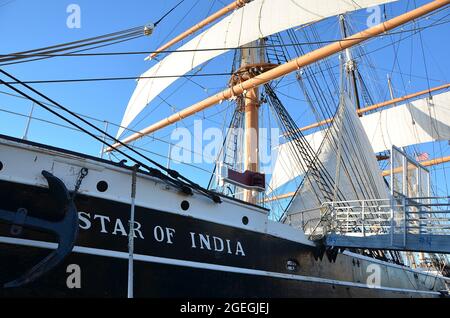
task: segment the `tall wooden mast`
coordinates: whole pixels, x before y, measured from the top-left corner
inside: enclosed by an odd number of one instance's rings
[[[259,89],[257,86],[246,91],[243,96],[244,100],[245,125],[244,144],[244,170],[256,173],[259,173],[259,109],[260,105],[259,96]],[[252,66],[262,62],[259,57],[257,46],[259,42],[255,42],[246,46],[241,49],[241,70],[247,69]],[[249,190],[244,190],[244,201],[257,204],[257,197],[255,191]]]
[[[244,172],[234,178],[229,176],[225,179],[230,182],[244,188],[242,199],[248,203],[258,204],[258,193],[264,192],[265,188],[265,176],[260,173],[259,144],[259,136],[260,124],[259,119],[261,102],[259,96],[260,91],[257,85],[245,90],[241,94],[236,94],[238,111],[244,113],[244,130],[242,147]],[[265,62],[265,40],[261,39],[248,44],[240,48],[240,65],[239,69],[235,71],[230,80],[230,87],[235,87],[270,70],[279,66]]]

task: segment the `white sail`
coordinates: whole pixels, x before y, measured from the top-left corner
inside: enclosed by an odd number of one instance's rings
[[[128,105],[120,128],[116,137],[121,137],[123,132],[147,105],[163,91],[177,80],[177,76],[184,75],[204,63],[226,52],[231,49],[243,46],[257,40],[288,29],[347,12],[395,1],[394,0],[273,0],[256,0],[237,10],[181,47],[178,52],[169,55],[142,75]],[[213,48],[224,48],[224,50],[198,51]],[[185,52],[189,50],[197,51]]]
[[[354,105],[346,94],[342,99],[337,118],[329,128],[319,152],[319,158],[324,167],[320,171],[324,177],[327,173],[331,192],[327,194],[321,191],[317,180],[308,174],[287,212],[291,218],[298,215],[298,220],[318,220],[321,211],[312,209],[319,207],[327,201],[382,199],[389,197],[374,153],[361,122],[356,114]],[[304,212],[302,216],[298,214]]]
[[[303,176],[304,172],[301,167],[304,166],[304,162],[297,162],[302,159],[297,157],[293,151],[293,144],[288,143],[279,146],[277,150],[277,156],[270,184],[268,188],[268,195],[283,185],[299,176]],[[326,131],[319,131],[316,133],[305,136],[306,140],[311,146],[315,153],[317,153],[324,139]]]
[[[432,100],[427,97],[413,102],[394,107],[365,116],[360,118],[362,125],[375,153],[386,151],[391,149],[393,145],[399,147],[403,147],[437,141],[450,140],[450,92],[446,92],[434,96]],[[296,157],[291,153],[289,144],[283,144],[279,148],[277,161],[274,166],[272,178],[269,188],[271,192],[277,189],[295,178],[304,175],[300,168],[301,164],[295,159]],[[322,143],[324,136],[324,131],[320,131],[306,136],[307,140],[311,141],[311,147],[317,151]]]
[[[431,100],[427,97],[410,103],[375,113],[361,118],[362,123],[376,153],[391,149],[393,145],[400,147],[404,147],[412,145],[446,140],[450,140],[450,92],[446,92],[434,96]]]

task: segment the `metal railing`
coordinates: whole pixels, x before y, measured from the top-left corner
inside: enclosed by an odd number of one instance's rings
[[[322,206],[299,212],[287,214],[284,223],[288,224],[296,228],[303,229],[306,235],[310,235],[310,238],[314,236],[323,236],[327,232],[326,227],[328,220],[326,220],[328,213],[324,210],[328,207]],[[307,214],[317,214],[317,217],[313,217]]]
[[[387,232],[393,223],[391,221],[392,217],[391,200],[387,199],[388,200],[373,200],[351,201],[333,202],[323,203],[330,211],[331,224],[329,224],[329,231],[341,234],[355,234],[363,236],[368,236]]]
[[[48,118],[44,116],[40,117],[34,113],[34,104],[32,104],[31,109],[26,113],[7,109],[0,105],[0,117],[7,115],[15,119],[23,119],[26,121],[23,133],[15,133],[16,136],[21,135],[23,140],[29,140],[30,135],[29,132],[30,126],[45,129],[47,125],[52,126],[62,134],[77,133],[81,135],[85,135],[85,133],[79,129],[64,123],[56,119]],[[155,145],[163,147],[170,147],[179,149],[181,151],[185,151],[191,155],[204,155],[191,149],[186,148],[164,139],[153,136],[144,136],[147,142],[144,146],[140,147],[133,144],[129,145],[130,147],[150,155],[155,156],[163,160],[188,167],[206,175],[211,175],[211,170],[206,169],[194,164],[183,162],[169,157],[169,154],[159,153],[149,149],[155,148]],[[103,126],[104,132],[109,132],[113,129],[117,129],[122,126],[117,124],[80,113],[75,113],[79,116],[91,122],[99,127]],[[100,149],[99,154],[91,153],[91,155],[104,159],[105,144],[92,140],[88,145],[98,145]],[[105,142],[112,143],[115,141],[108,139],[106,134],[92,133],[97,137]],[[138,131],[123,126],[126,132],[135,133]],[[56,108],[54,105],[47,103],[42,103],[49,107]],[[111,157],[109,153],[109,157],[110,161],[119,160],[115,157]],[[214,161],[216,158],[208,157],[206,158],[210,161]],[[11,94],[11,96],[19,98],[19,96]],[[154,147],[148,147],[151,143]]]
[[[327,208],[323,210],[329,212],[328,232],[342,235],[366,237],[383,234],[388,234],[392,235],[392,240],[398,239],[398,234],[402,235],[405,242],[408,234],[425,235],[450,235],[450,198],[446,197],[433,197],[411,198],[402,197],[392,199],[330,202],[323,204]]]

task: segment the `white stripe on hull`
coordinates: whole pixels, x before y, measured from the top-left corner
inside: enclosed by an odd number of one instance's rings
[[[358,288],[371,289],[383,291],[421,294],[431,296],[440,296],[440,292],[428,291],[423,291],[397,288],[385,287],[375,287],[371,288],[364,284],[359,283],[347,282],[317,277],[311,277],[298,275],[288,274],[258,270],[236,267],[213,264],[174,259],[137,254],[133,257],[137,261],[192,268],[233,273],[240,274],[275,278],[332,285]],[[129,253],[108,250],[76,246],[73,251],[75,253],[129,260]],[[58,244],[39,241],[27,240],[14,238],[0,237],[0,243],[12,245],[16,245],[48,249],[56,249]]]

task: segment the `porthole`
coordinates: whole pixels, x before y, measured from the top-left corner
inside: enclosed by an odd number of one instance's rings
[[[299,263],[295,260],[290,260],[286,262],[288,263],[287,264],[286,267],[288,271],[293,272],[297,272],[299,268]]]
[[[0,160],[0,171],[2,171],[4,166],[3,165],[3,164]]]
[[[108,183],[105,181],[99,181],[97,185],[97,189],[98,191],[103,193],[107,191],[109,187]]]
[[[188,201],[184,201],[181,203],[181,207],[183,211],[186,211],[190,209],[190,203]]]
[[[249,223],[249,218],[245,216],[244,218],[243,216],[242,222],[244,225],[248,225]]]

